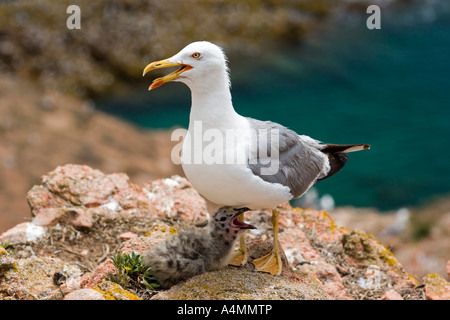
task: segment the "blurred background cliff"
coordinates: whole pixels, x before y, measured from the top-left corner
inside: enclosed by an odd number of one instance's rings
[[[25,193],[47,172],[62,164],[71,163],[87,164],[106,173],[126,172],[135,184],[184,172],[170,162],[170,153],[175,142],[170,141],[171,128],[187,126],[190,101],[189,89],[180,84],[168,84],[150,93],[146,90],[157,73],[141,78],[142,70],[149,62],[171,56],[192,41],[207,40],[223,46],[230,62],[233,100],[237,111],[241,114],[279,122],[299,132],[327,142],[340,143],[371,143],[372,150],[352,156],[344,170],[334,177],[321,183],[295,205],[329,210],[338,223],[372,232],[390,246],[405,266],[419,277],[433,271],[446,276],[444,265],[450,257],[450,149],[447,144],[450,134],[450,3],[445,0],[294,0],[288,1],[266,0],[194,0],[190,1],[106,0],[90,1],[0,0],[0,233],[19,223],[31,219]],[[371,3],[381,7],[381,30],[369,30],[366,26],[367,8]],[[68,30],[66,8],[73,3],[81,8],[81,30]]]

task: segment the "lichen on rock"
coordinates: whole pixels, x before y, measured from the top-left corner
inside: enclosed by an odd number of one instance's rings
[[[162,291],[151,298],[158,300],[232,300],[324,300],[329,298],[325,291],[319,282],[307,276],[302,276],[297,279],[294,278],[288,279],[281,277],[275,277],[267,274],[254,272],[247,270],[237,270],[231,266],[221,270],[205,273],[190,279],[165,291]]]
[[[424,277],[423,281],[425,285],[425,291],[427,299],[432,300],[450,300],[450,283],[443,278],[437,274],[430,274]]]
[[[32,188],[28,197],[33,217],[28,223],[43,229],[43,235],[31,241],[26,236],[26,224],[14,232],[8,231],[0,235],[0,243],[15,237],[7,251],[0,246],[0,299],[83,299],[87,297],[103,299],[320,299],[428,299],[447,298],[450,291],[448,283],[445,279],[430,275],[422,285],[408,273],[389,250],[375,237],[361,230],[351,230],[336,225],[328,212],[293,208],[287,203],[280,205],[280,226],[279,241],[284,250],[282,259],[284,267],[280,277],[253,271],[252,260],[272,250],[270,213],[265,210],[249,212],[246,217],[258,230],[246,234],[246,242],[249,249],[249,261],[244,267],[230,267],[198,275],[178,284],[167,290],[123,287],[110,281],[111,275],[118,272],[111,258],[117,254],[143,253],[151,247],[185,228],[196,228],[195,223],[208,217],[205,201],[185,179],[177,176],[151,181],[141,185],[133,184],[124,174],[105,174],[89,167],[69,164],[58,168],[44,176],[41,184]],[[81,217],[92,220],[90,224],[73,223]],[[71,218],[66,215],[68,210],[77,213]]]

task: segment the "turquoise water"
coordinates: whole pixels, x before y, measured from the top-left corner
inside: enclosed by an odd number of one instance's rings
[[[333,196],[337,205],[373,206],[383,210],[419,204],[434,196],[450,193],[450,12],[441,10],[433,15],[420,14],[420,18],[406,12],[396,16],[382,15],[382,30],[367,30],[364,20],[355,19],[348,23],[327,27],[302,45],[280,48],[256,57],[234,55],[230,57],[233,101],[237,112],[243,115],[279,122],[298,132],[326,142],[339,143],[370,143],[372,150],[351,154],[346,166],[339,174],[316,185],[320,194],[328,193]],[[145,91],[152,79],[151,75],[145,77],[141,88],[128,97],[99,101],[100,108],[146,128],[171,128],[175,126],[188,126],[190,95],[188,88],[178,83],[169,83],[151,92]]]

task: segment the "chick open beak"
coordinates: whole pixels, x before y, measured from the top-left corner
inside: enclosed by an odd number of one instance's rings
[[[150,90],[154,89],[162,85],[167,82],[171,81],[177,78],[184,72],[188,70],[192,69],[192,66],[175,62],[171,62],[169,59],[156,61],[151,63],[146,66],[143,72],[143,76],[148,72],[155,69],[165,68],[170,67],[174,67],[178,66],[179,68],[175,71],[165,76],[155,79],[150,86],[149,89]]]
[[[238,209],[234,209],[237,211],[230,222],[230,226],[235,228],[246,229],[257,229],[255,226],[248,224],[244,222],[239,219],[239,216],[245,212],[251,210],[248,208],[242,208]]]

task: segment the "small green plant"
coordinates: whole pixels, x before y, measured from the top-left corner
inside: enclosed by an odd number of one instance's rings
[[[12,250],[14,249],[13,248],[10,244],[9,242],[0,242],[0,249],[3,248],[7,253],[13,257],[15,256],[17,249]]]
[[[7,249],[10,245],[10,243],[8,242],[0,242],[0,246],[4,248],[6,251]]]
[[[116,256],[112,258],[114,265],[119,272],[115,274],[109,273],[109,280],[115,282],[124,287],[136,287],[145,286],[145,288],[149,290],[153,290],[159,288],[156,278],[151,274],[151,268],[144,265],[142,256],[133,251],[131,254],[122,254],[119,252]]]

